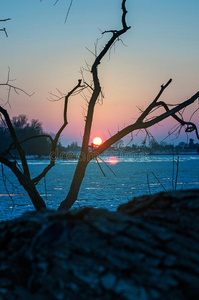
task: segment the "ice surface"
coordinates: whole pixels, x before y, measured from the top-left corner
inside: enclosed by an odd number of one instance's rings
[[[113,165],[109,165],[112,170],[116,175],[116,177],[102,161],[100,165],[107,176],[105,178],[97,164],[94,160],[89,164],[86,173],[79,195],[74,207],[81,207],[85,206],[102,207],[111,210],[115,210],[121,204],[130,200],[135,196],[149,194],[149,187],[152,194],[163,190],[163,186],[167,190],[172,190],[172,186],[173,170],[173,156],[169,155],[149,156],[140,155],[142,156],[134,156],[118,157],[118,163]],[[41,195],[45,200],[48,207],[56,209],[59,205],[66,195],[70,185],[77,161],[73,160],[68,161],[58,160],[55,166],[48,174],[46,178],[46,189],[43,179],[37,186]],[[13,175],[9,170],[5,169],[6,175],[14,185],[14,187],[6,180],[7,188],[12,198],[9,197],[3,183],[1,175],[0,176],[0,220],[11,219],[22,214],[24,212],[30,210],[35,210],[30,200]],[[199,155],[181,155],[179,158],[179,172],[177,180],[177,190],[199,187]],[[31,172],[35,176],[48,164],[48,160],[30,160],[29,164]],[[109,161],[109,157],[103,156],[105,162]],[[176,172],[176,163],[174,163],[175,170]]]

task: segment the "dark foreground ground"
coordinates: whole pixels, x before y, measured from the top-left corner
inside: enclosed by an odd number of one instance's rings
[[[88,208],[72,211],[64,215],[56,212],[28,213],[15,220],[0,223],[0,299],[20,299],[24,300],[35,299],[39,300],[48,299],[60,300],[65,299],[94,299],[112,299],[145,300],[149,299],[170,300],[199,299],[199,190],[165,193],[136,198],[125,205],[120,206],[117,212]]]

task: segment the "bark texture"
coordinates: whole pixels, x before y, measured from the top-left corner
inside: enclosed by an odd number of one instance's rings
[[[74,210],[68,213],[47,211],[28,213],[17,219],[0,223],[0,299],[121,299],[137,300],[141,299],[182,300],[198,299],[199,291],[199,190],[188,190],[190,191],[161,193],[155,195],[136,198],[124,205],[120,206],[117,212],[110,212],[106,210],[89,208]]]

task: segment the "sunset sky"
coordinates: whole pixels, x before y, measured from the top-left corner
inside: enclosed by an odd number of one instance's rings
[[[23,94],[11,93],[10,104],[7,108],[11,115],[25,114],[31,119],[39,119],[42,123],[45,130],[54,133],[62,123],[62,114],[63,102],[49,102],[49,92],[57,93],[56,88],[65,94],[72,89],[81,77],[80,69],[92,64],[94,58],[89,50],[94,51],[96,39],[100,38],[98,45],[99,51],[110,36],[106,34],[101,38],[101,31],[121,28],[121,0],[74,0],[66,24],[64,22],[70,0],[61,0],[54,6],[55,0],[16,0],[0,0],[0,19],[11,18],[11,21],[0,23],[1,27],[7,27],[8,39],[1,31],[0,36],[1,45],[0,50],[0,83],[6,82],[9,65],[11,72],[11,79],[16,79],[13,84],[35,95],[30,98]],[[199,90],[199,0],[127,0],[127,24],[133,27],[126,33],[100,65],[99,74],[105,97],[102,105],[98,104],[95,111],[92,137],[99,136],[104,140],[125,126],[131,124],[139,114],[139,108],[144,109],[154,99],[162,84],[167,82],[171,77],[173,81],[161,98],[169,103],[178,103],[187,99]],[[83,133],[86,101],[79,95],[70,99],[68,110],[68,125],[61,139],[62,143],[66,144],[76,141],[80,144]],[[151,131],[159,141],[167,136],[168,131],[174,123],[171,119],[154,127]],[[87,82],[91,79],[89,72],[83,72]],[[198,102],[186,112],[189,113],[198,107]],[[2,90],[0,98],[6,99],[5,91]],[[182,135],[177,141],[186,140],[186,136]],[[198,116],[196,113],[195,120],[199,126]],[[124,141],[129,141],[129,137]]]

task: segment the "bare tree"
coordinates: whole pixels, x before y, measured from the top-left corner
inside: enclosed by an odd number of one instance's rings
[[[74,203],[76,201],[81,184],[84,177],[86,168],[89,162],[101,154],[111,146],[125,136],[136,130],[145,129],[154,125],[171,116],[183,126],[187,125],[186,131],[189,132],[195,130],[198,140],[199,136],[196,126],[191,122],[187,122],[175,114],[194,102],[199,96],[199,91],[188,100],[169,109],[169,105],[162,101],[158,101],[165,88],[171,83],[172,79],[171,79],[164,85],[162,85],[159,93],[153,101],[144,111],[136,121],[136,122],[126,127],[111,137],[98,147],[92,150],[89,146],[90,136],[93,118],[94,108],[101,91],[100,81],[98,75],[98,68],[103,58],[110,50],[116,41],[132,27],[126,25],[126,16],[127,12],[126,7],[126,0],[122,0],[122,28],[119,30],[111,30],[103,32],[102,34],[110,33],[112,36],[102,50],[96,57],[94,62],[91,68],[91,72],[93,81],[92,94],[88,104],[88,109],[86,118],[81,152],[74,176],[69,191],[65,200],[60,204],[59,209],[63,209],[68,210]],[[165,112],[149,120],[146,119],[152,111],[161,107],[165,108]]]
[[[68,124],[67,117],[67,109],[68,101],[69,97],[73,94],[80,88],[82,88],[81,84],[81,80],[78,80],[78,84],[65,96],[64,107],[63,119],[63,123],[53,139],[49,134],[42,134],[30,137],[22,141],[19,140],[9,116],[6,110],[0,105],[0,112],[3,116],[8,129],[13,141],[13,142],[7,150],[0,154],[0,162],[8,167],[13,173],[17,178],[19,182],[27,192],[36,210],[47,208],[44,201],[38,192],[36,186],[41,179],[44,178],[48,171],[55,165],[56,153],[56,148],[61,134],[67,125]],[[22,144],[26,141],[35,138],[43,138],[49,138],[51,143],[50,162],[38,176],[31,178],[30,172],[25,153]],[[9,78],[6,83],[1,85],[8,86],[8,100],[9,102],[10,93],[13,88],[15,92],[22,92],[28,94],[21,89],[9,84]],[[10,154],[10,152],[14,147],[17,151],[22,165],[22,170],[16,160],[13,161],[13,158]],[[11,156],[11,160],[9,157]]]
[[[96,158],[111,146],[125,136],[134,131],[148,128],[170,117],[174,118],[181,126],[185,126],[187,132],[195,131],[197,138],[199,139],[197,128],[191,121],[185,121],[182,116],[183,109],[195,102],[199,95],[199,91],[187,100],[176,105],[171,105],[159,100],[162,94],[172,81],[171,78],[167,83],[162,85],[159,92],[156,97],[146,109],[145,109],[134,123],[124,128],[108,139],[104,143],[97,147],[90,147],[90,136],[92,127],[93,117],[95,106],[102,92],[98,71],[99,66],[104,58],[114,45],[131,27],[127,26],[126,19],[127,12],[126,7],[127,0],[122,0],[122,6],[121,29],[104,31],[102,34],[108,34],[112,35],[99,54],[95,54],[95,58],[91,68],[92,83],[88,84],[83,78],[83,86],[82,80],[78,80],[78,84],[65,96],[61,95],[58,99],[64,98],[64,102],[63,123],[54,138],[49,135],[40,135],[39,138],[46,137],[51,141],[51,148],[50,161],[47,167],[35,178],[31,178],[30,172],[24,151],[22,145],[23,141],[19,141],[8,114],[4,108],[0,106],[0,112],[3,116],[13,140],[13,143],[7,151],[0,154],[0,162],[10,168],[17,178],[19,182],[27,192],[33,204],[37,210],[45,207],[45,202],[39,194],[36,188],[37,184],[55,164],[55,152],[60,135],[68,124],[67,119],[67,106],[70,96],[81,92],[86,88],[90,90],[91,94],[88,105],[81,150],[77,165],[70,188],[66,197],[61,203],[59,207],[60,210],[69,210],[78,197],[79,190],[83,180],[88,163],[93,159]],[[16,162],[6,156],[13,146],[17,149],[22,165],[22,170]],[[24,92],[24,91],[9,84],[9,76],[7,81],[4,85],[8,86],[10,92],[13,88],[15,92]],[[160,108],[164,108],[164,112],[154,116],[153,112]],[[38,136],[34,136],[30,138],[38,138]]]

